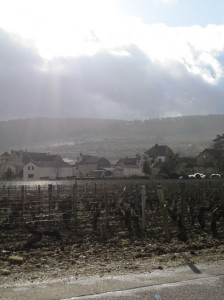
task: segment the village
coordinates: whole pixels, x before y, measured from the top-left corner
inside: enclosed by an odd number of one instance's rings
[[[121,158],[114,163],[104,157],[99,157],[95,155],[88,155],[80,153],[73,164],[69,163],[59,155],[55,154],[34,152],[30,152],[26,150],[13,150],[9,153],[5,151],[0,158],[0,178],[7,180],[17,179],[26,181],[37,180],[46,180],[84,178],[104,178],[108,177],[123,178],[127,178],[148,177],[152,179],[161,178],[179,179],[196,178],[212,177],[219,178],[224,172],[224,134],[216,137],[213,141],[212,147],[203,149],[196,157],[183,157],[176,153],[167,145],[160,145],[156,144],[143,153],[130,158],[130,157]]]
[[[38,0],[0,0],[0,215],[0,300],[60,300],[91,299],[202,300],[206,299],[223,300],[224,290],[224,59],[224,0],[204,1],[182,0]]]
[[[180,157],[167,145],[154,145],[142,154],[132,158],[119,159],[114,166],[107,158],[80,154],[75,164],[66,163],[60,155],[25,151],[4,152],[1,156],[1,175],[3,179],[0,186],[0,240],[1,264],[0,273],[3,283],[14,282],[19,278],[29,281],[34,275],[37,280],[41,278],[58,278],[76,273],[78,277],[96,274],[123,274],[128,267],[129,272],[148,270],[152,266],[156,269],[163,270],[164,265],[174,266],[183,265],[186,257],[197,262],[208,262],[223,258],[223,241],[224,193],[223,178],[219,178],[223,173],[224,151],[223,147],[224,135],[219,135],[213,141],[213,147],[202,150],[197,157]],[[178,180],[196,174],[206,174],[209,180],[197,180],[196,175],[194,180]],[[100,181],[91,180],[100,177]],[[107,177],[113,180],[103,180]]]

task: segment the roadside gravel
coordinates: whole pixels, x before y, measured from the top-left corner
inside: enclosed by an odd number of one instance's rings
[[[147,239],[132,240],[128,239],[111,240],[105,243],[93,243],[88,242],[80,244],[64,245],[49,244],[48,246],[40,246],[34,249],[13,251],[0,249],[0,286],[6,286],[12,284],[18,284],[26,282],[40,282],[52,279],[59,279],[65,277],[79,278],[85,276],[97,275],[101,276],[112,275],[119,275],[128,273],[132,273],[150,272],[156,269],[162,270],[169,267],[175,267],[183,265],[195,265],[199,263],[216,261],[224,259],[224,246],[222,240],[213,239],[208,235],[185,243],[175,240],[170,243],[164,243]]]

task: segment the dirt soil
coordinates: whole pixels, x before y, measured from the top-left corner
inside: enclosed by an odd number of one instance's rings
[[[4,286],[7,285],[27,282],[41,282],[46,280],[72,277],[76,278],[84,276],[99,275],[99,276],[124,274],[134,272],[151,272],[152,270],[189,264],[197,264],[200,262],[208,262],[224,259],[224,243],[222,238],[215,239],[209,234],[205,232],[199,236],[192,237],[185,243],[174,239],[169,243],[164,242],[163,238],[157,239],[141,238],[137,239],[132,237],[120,236],[116,238],[109,239],[105,242],[91,242],[90,240],[69,243],[69,241],[63,244],[59,241],[55,241],[46,236],[38,243],[29,249],[21,250],[16,245],[16,241],[12,244],[0,244],[0,285]],[[16,258],[9,258],[16,255]]]

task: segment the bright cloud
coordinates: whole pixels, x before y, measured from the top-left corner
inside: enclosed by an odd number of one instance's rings
[[[103,27],[105,23],[105,30],[110,30],[108,24],[115,23],[117,27],[121,24],[118,22],[120,18],[114,18],[116,12],[113,1],[91,0],[40,0],[36,1],[28,0],[0,0],[1,7],[0,16],[2,27],[10,31],[19,33],[25,38],[33,40],[41,55],[47,58],[51,58],[54,56],[79,55],[85,53],[92,54],[95,50],[95,46],[88,43],[90,34],[97,28]]]
[[[189,71],[202,76],[206,81],[215,82],[222,77],[223,73],[222,67],[215,57],[224,50],[224,26],[210,25],[203,27],[199,26],[183,27],[170,27],[164,24],[150,24],[145,23],[140,19],[129,15],[125,15],[119,9],[119,1],[91,0],[68,0],[64,1],[58,0],[41,0],[37,1],[25,0],[16,1],[14,0],[0,0],[2,7],[0,14],[0,19],[5,29],[19,34],[33,43],[44,58],[50,59],[54,57],[65,56],[76,57],[82,55],[94,55],[100,51],[105,50],[115,53],[117,49],[132,45],[139,47],[150,59],[159,61],[164,63],[171,60],[180,61],[187,67]],[[175,0],[158,0],[168,4],[176,2]],[[120,49],[116,54],[121,55]]]
[[[46,116],[88,116],[122,118],[143,118],[152,117],[223,112],[224,87],[224,25],[215,25],[169,26],[163,23],[151,23],[142,18],[131,15],[120,9],[122,0],[40,0],[36,1],[28,0],[0,0],[0,29],[0,61],[1,65],[0,76],[0,118],[8,118],[45,115]],[[151,2],[167,4],[167,9],[174,7],[181,1],[157,0]],[[13,111],[10,105],[12,101],[19,104]],[[140,2],[147,6],[150,2],[141,0]]]

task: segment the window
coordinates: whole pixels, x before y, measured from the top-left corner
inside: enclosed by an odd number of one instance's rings
[[[30,170],[30,166],[28,166],[28,170]]]
[[[32,170],[34,170],[34,166],[32,166]]]
[[[34,178],[34,174],[28,174],[28,178]]]

